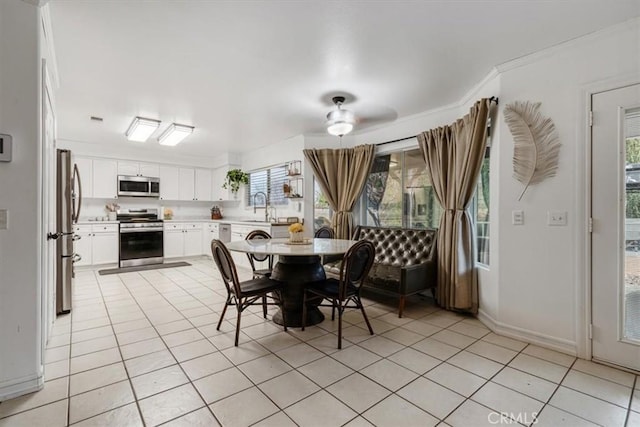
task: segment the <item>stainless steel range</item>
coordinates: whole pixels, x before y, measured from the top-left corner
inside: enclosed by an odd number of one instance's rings
[[[163,221],[158,218],[158,209],[130,209],[130,210],[118,212],[117,217],[120,223],[119,242],[119,266],[124,267],[137,266],[151,264],[159,264],[163,263]]]

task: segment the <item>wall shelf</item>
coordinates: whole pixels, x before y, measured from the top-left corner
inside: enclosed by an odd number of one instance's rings
[[[283,185],[283,191],[286,197],[290,199],[303,199],[303,177],[296,177],[294,178],[290,178],[285,181]]]
[[[287,173],[287,176],[298,176],[302,175],[301,162],[300,160],[296,160],[286,163],[285,165]]]

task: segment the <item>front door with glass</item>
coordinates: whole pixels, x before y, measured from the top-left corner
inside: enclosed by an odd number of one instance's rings
[[[592,315],[593,329],[592,354],[594,359],[640,371],[640,84],[594,94],[592,98],[593,121],[592,134],[592,214],[593,223],[592,246]]]

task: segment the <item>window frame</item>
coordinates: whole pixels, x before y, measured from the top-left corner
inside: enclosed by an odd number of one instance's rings
[[[252,192],[252,178],[254,174],[266,172],[266,179],[263,180],[266,182],[266,191],[262,191],[267,195],[267,206],[284,206],[288,205],[288,199],[282,190],[278,191],[274,189],[278,186],[278,181],[280,181],[280,189],[282,186],[282,182],[287,179],[287,170],[285,164],[278,164],[267,167],[253,170],[248,172],[249,176],[249,182],[247,186],[246,198],[245,200],[247,208],[253,208],[253,200],[255,193]],[[280,169],[282,171],[276,171]]]

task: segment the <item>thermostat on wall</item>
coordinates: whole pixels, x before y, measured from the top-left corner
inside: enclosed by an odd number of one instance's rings
[[[12,158],[12,136],[5,134],[0,134],[0,161],[5,162],[11,162]]]

